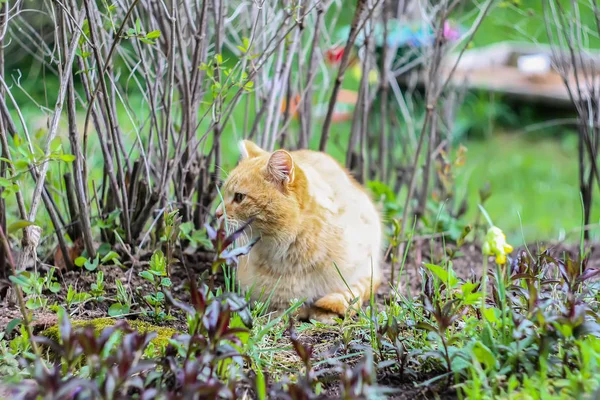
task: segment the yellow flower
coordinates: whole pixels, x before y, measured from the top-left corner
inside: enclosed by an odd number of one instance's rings
[[[375,84],[378,82],[379,78],[378,73],[376,69],[369,70],[368,81],[370,84]]]
[[[352,77],[358,81],[361,78],[362,74],[362,70],[359,64],[357,63],[353,65],[350,70]]]
[[[362,68],[360,64],[356,63],[350,69],[351,76],[358,81],[361,79],[363,72]],[[367,76],[369,84],[375,84],[377,83],[379,79],[379,75],[377,69],[373,69],[368,72],[368,76]]]
[[[496,256],[496,262],[499,264],[506,264],[506,254],[513,252],[513,247],[506,242],[506,237],[500,228],[493,226],[488,230],[486,235],[482,250],[484,255],[492,255]]]

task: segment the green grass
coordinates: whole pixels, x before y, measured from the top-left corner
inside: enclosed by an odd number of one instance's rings
[[[493,194],[485,206],[493,221],[504,229],[512,243],[519,244],[539,240],[560,239],[564,238],[573,243],[579,239],[579,229],[582,220],[580,199],[578,187],[577,152],[574,141],[576,136],[567,136],[561,141],[557,139],[540,139],[518,132],[510,134],[499,133],[486,140],[467,142],[468,152],[468,162],[458,178],[459,186],[468,197],[470,206],[468,216],[472,218],[477,213],[478,191],[489,181]],[[600,205],[600,199],[596,190],[594,205],[596,211]],[[597,211],[592,215],[592,223],[597,223],[600,215]],[[592,233],[598,233],[597,227]]]
[[[548,0],[505,0],[495,2],[488,15],[483,21],[474,37],[472,45],[477,48],[502,41],[510,41],[547,44],[548,40],[544,19],[543,3]],[[600,41],[593,12],[590,6],[594,0],[578,0],[582,24],[587,27],[587,34],[584,39],[589,48],[600,48]],[[478,9],[475,5],[481,3],[482,6],[486,1],[474,0],[462,2],[463,8],[461,12],[452,14],[450,18],[457,21],[466,29],[476,20]],[[349,25],[354,14],[354,7],[345,7],[341,12],[338,22],[338,26]],[[558,0],[561,5],[567,13],[571,10],[571,0]],[[333,15],[337,13],[337,8],[333,8],[325,16],[326,20],[333,20]]]
[[[545,25],[543,3],[548,0],[509,0],[498,2],[497,6],[492,9],[488,16],[482,23],[474,38],[473,45],[477,47],[491,44],[501,41],[511,41],[546,44],[549,42]],[[582,25],[586,26],[588,31],[584,39],[589,48],[600,48],[600,40],[595,23],[593,11],[590,7],[593,0],[579,0]],[[559,0],[566,13],[570,12],[571,0]],[[475,17],[466,19],[465,24],[473,21]]]

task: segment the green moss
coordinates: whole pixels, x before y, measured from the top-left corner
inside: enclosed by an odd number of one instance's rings
[[[155,326],[146,322],[138,320],[128,320],[127,323],[133,329],[141,333],[150,332],[156,332],[157,336],[150,342],[149,347],[156,349],[158,351],[163,349],[168,345],[168,341],[177,331],[171,328]],[[89,326],[94,327],[95,333],[98,334],[104,329],[114,325],[117,321],[116,319],[108,318],[97,318],[99,319],[85,320],[76,320],[71,322],[74,329],[75,328]],[[58,325],[55,325],[42,332],[42,335],[58,342],[59,340],[59,329]]]

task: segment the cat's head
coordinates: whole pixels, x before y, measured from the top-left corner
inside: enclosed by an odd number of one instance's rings
[[[288,231],[297,224],[303,199],[306,191],[305,177],[301,170],[296,167],[291,154],[284,150],[279,150],[269,153],[250,141],[240,142],[241,160],[235,169],[230,173],[222,187],[223,202],[217,209],[217,216],[226,215],[229,221],[235,224],[241,224],[253,218],[252,228],[259,230],[261,234],[272,235],[282,232]]]

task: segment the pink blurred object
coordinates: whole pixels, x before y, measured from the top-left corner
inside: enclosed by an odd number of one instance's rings
[[[452,27],[448,21],[444,21],[443,33],[443,37],[448,40],[450,41],[454,41],[459,39],[460,37],[460,33],[458,29]]]

